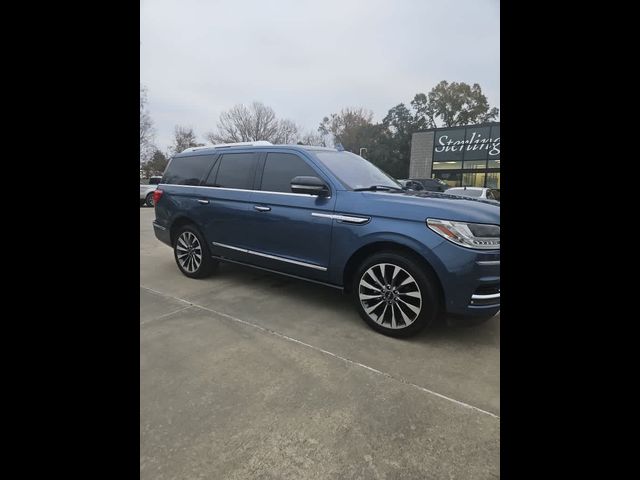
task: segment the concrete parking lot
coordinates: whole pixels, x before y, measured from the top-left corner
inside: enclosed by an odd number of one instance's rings
[[[176,268],[171,249],[156,240],[152,230],[153,208],[140,208],[140,474],[142,479],[486,479],[499,478],[500,400],[499,366],[500,315],[477,327],[440,327],[407,340],[392,339],[374,332],[361,320],[348,297],[333,289],[235,265],[223,264],[217,274],[205,280],[186,279]]]

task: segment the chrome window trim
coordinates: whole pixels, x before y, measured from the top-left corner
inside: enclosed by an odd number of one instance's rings
[[[271,194],[280,195],[298,196],[307,197],[318,197],[318,195],[306,194],[279,192],[256,190],[241,189],[222,187],[203,186],[197,185],[189,185],[167,184],[159,184],[158,187],[163,186],[173,187],[200,188],[220,190],[233,191]],[[329,199],[332,197],[330,196],[321,198]]]
[[[488,265],[486,266],[493,265],[500,265],[500,260],[496,260],[494,261],[477,261],[476,263],[479,265]]]
[[[284,262],[318,270],[323,271],[327,271],[328,268],[317,265],[293,260],[277,256],[267,254],[233,246],[220,243],[216,242],[212,242],[213,245],[234,250],[249,254]]]
[[[342,222],[356,224],[362,224],[370,221],[370,217],[359,217],[337,214],[330,214],[318,213],[314,212],[310,214],[313,216],[334,219]]]

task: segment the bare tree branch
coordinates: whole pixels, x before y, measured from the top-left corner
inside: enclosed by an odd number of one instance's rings
[[[292,120],[278,120],[273,109],[259,102],[254,102],[248,107],[241,104],[235,106],[220,115],[216,130],[207,134],[206,138],[212,143],[228,143],[258,141],[263,140],[273,143],[285,143],[292,144],[297,142],[299,138],[299,128]]]

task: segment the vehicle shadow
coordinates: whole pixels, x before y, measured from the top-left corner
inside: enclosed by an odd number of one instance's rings
[[[230,283],[247,285],[260,290],[264,296],[272,296],[275,290],[283,306],[301,302],[315,310],[322,310],[332,318],[339,318],[350,325],[349,332],[345,331],[345,336],[350,336],[354,330],[368,333],[372,331],[359,316],[353,304],[352,295],[345,294],[337,289],[231,263],[222,263],[218,273],[208,280],[214,282],[221,278]],[[429,328],[412,337],[404,339],[392,339],[401,342],[432,344],[447,343],[498,345],[499,339],[499,330],[500,314],[478,325],[469,325],[449,317],[441,317]]]

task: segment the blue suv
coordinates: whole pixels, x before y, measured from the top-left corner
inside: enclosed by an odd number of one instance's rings
[[[156,238],[173,248],[178,269],[187,277],[202,278],[214,272],[221,261],[245,265],[337,288],[353,295],[359,314],[375,330],[391,336],[409,336],[431,324],[442,314],[451,314],[481,321],[495,315],[500,308],[500,207],[472,199],[433,192],[410,191],[372,164],[356,154],[331,148],[291,145],[275,145],[261,142],[190,148],[172,158],[154,195],[156,219],[153,223]]]

